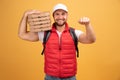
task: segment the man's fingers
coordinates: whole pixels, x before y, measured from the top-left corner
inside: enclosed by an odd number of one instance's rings
[[[88,22],[89,20],[89,18],[85,17],[84,17],[79,20],[82,22]]]
[[[80,19],[79,22],[81,24],[89,24],[90,20],[88,17],[84,17]]]

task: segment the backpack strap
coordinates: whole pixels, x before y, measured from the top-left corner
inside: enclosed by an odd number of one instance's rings
[[[46,43],[50,35],[51,31],[52,30],[49,30],[44,32],[43,45],[43,49],[41,53],[41,55],[43,55],[45,48]]]
[[[79,57],[79,52],[78,48],[77,44],[78,46],[78,41],[77,37],[75,33],[75,30],[74,29],[70,27],[70,30],[69,30],[72,37],[74,41],[75,46],[77,53],[77,57]]]

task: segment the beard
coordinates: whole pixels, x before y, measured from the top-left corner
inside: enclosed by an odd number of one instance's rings
[[[61,22],[60,20],[59,22],[60,19],[56,19],[55,22],[56,27],[57,26],[61,26],[65,25],[66,21],[65,19],[61,19]]]
[[[61,24],[60,24],[57,22],[55,22],[56,27],[57,26],[61,26],[65,25],[66,22],[64,22]]]

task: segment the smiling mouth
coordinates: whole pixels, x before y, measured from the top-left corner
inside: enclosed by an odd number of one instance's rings
[[[56,20],[59,21],[65,21],[62,19],[58,19],[60,20]]]

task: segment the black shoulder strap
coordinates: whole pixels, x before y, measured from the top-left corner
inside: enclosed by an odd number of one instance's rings
[[[43,45],[44,45],[43,48],[41,55],[43,55],[45,48],[46,43],[50,35],[51,31],[52,30],[49,30],[44,32]]]
[[[77,37],[75,33],[75,30],[74,29],[70,27],[70,33],[74,41],[75,46],[77,53],[77,57],[79,57],[79,52],[78,47],[77,44],[78,46],[78,41]]]

